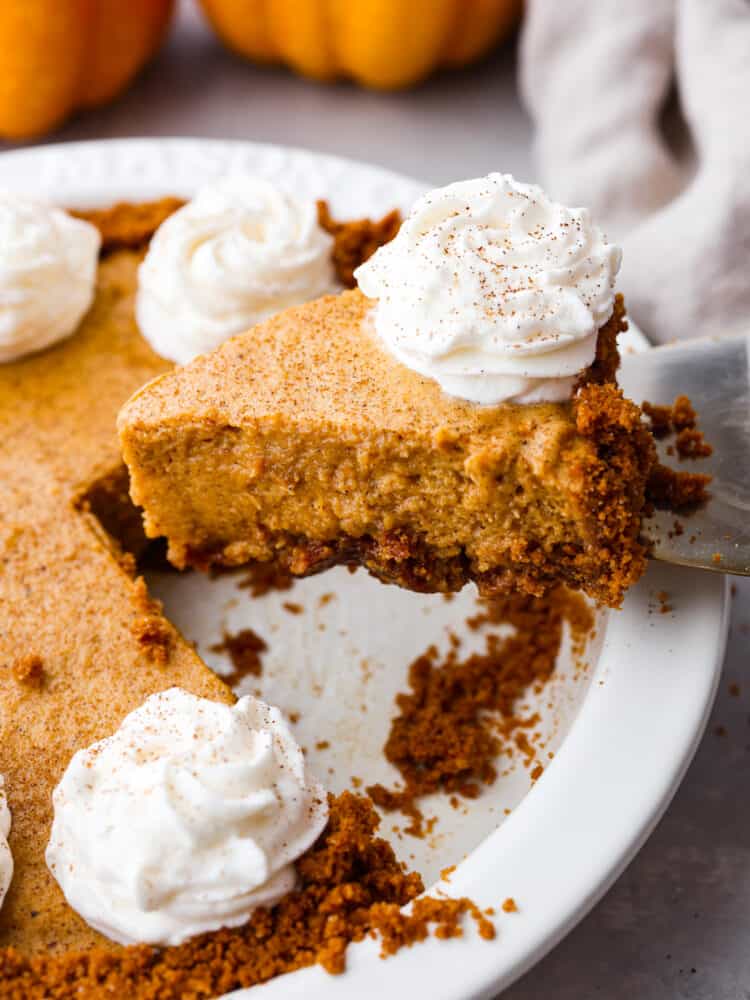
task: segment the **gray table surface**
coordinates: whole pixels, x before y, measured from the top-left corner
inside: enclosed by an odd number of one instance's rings
[[[750,798],[747,794],[750,769],[750,678],[745,677],[750,639],[750,581],[739,581],[734,595],[731,634],[719,696],[703,743],[667,814],[642,851],[601,903],[550,955],[503,995],[508,1000],[532,1000],[553,995],[559,1000],[632,1000],[750,1000]],[[163,53],[118,103],[74,120],[49,138],[49,142],[126,136],[188,135],[248,139],[295,145],[374,162],[437,184],[494,170],[509,171],[526,180],[535,178],[530,148],[531,128],[516,95],[514,55],[509,48],[479,67],[435,79],[412,93],[389,95],[368,94],[348,85],[330,87],[299,80],[281,70],[255,68],[225,52],[206,29],[188,0],[183,0],[176,27]],[[740,684],[739,696],[729,691],[733,683]]]

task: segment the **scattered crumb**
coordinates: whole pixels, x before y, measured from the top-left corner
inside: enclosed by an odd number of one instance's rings
[[[697,415],[688,397],[684,395],[677,396],[671,406],[654,405],[647,401],[642,402],[641,409],[649,420],[654,437],[660,438],[668,435],[673,432],[679,432],[683,430],[691,430],[696,427]]]
[[[116,554],[116,558],[118,563],[127,576],[134,580],[137,572],[137,562],[135,556],[129,551],[120,550]]]
[[[697,420],[697,415],[689,399],[686,395],[681,395],[677,397],[672,405],[672,425],[676,431],[695,428]]]
[[[146,656],[150,661],[160,665],[166,665],[170,657],[174,640],[173,629],[162,613],[162,603],[150,595],[143,577],[138,577],[133,581],[132,604],[139,614],[131,626],[131,632]]]
[[[741,692],[739,684],[735,682],[729,683],[729,692],[731,696],[735,697],[739,697]]]
[[[288,571],[271,562],[250,564],[244,569],[243,577],[238,585],[242,589],[248,589],[254,598],[261,597],[272,591],[289,591],[294,584],[294,576]]]
[[[532,770],[530,774],[530,778],[532,782],[536,782],[542,775],[544,770],[541,764],[537,764]]]
[[[668,603],[669,599],[669,594],[663,590],[657,593],[657,598],[660,603],[660,607],[659,610],[661,614],[666,614],[673,611],[673,607]]]
[[[171,627],[163,616],[148,615],[137,618],[132,625],[132,633],[148,659],[152,662],[163,666],[168,663],[173,645],[173,636]]]
[[[299,615],[303,613],[304,609],[303,605],[295,602],[285,601],[281,606],[289,613],[295,615]]]
[[[711,445],[706,442],[702,432],[696,429],[685,428],[678,433],[675,444],[677,452],[680,458],[684,458],[696,459],[708,457],[713,453],[713,449]]]
[[[719,725],[715,727],[714,731],[716,735],[723,738],[727,736],[728,734],[726,727],[723,725]]]
[[[446,882],[450,882],[450,877],[455,871],[457,866],[454,864],[446,867],[440,871],[440,878]]]
[[[291,711],[287,713],[288,720],[293,724],[297,724],[301,717],[301,713],[297,711]]]
[[[683,395],[676,398],[672,406],[656,406],[648,402],[642,404],[643,413],[648,417],[654,437],[664,437],[671,433],[676,433],[675,445],[678,457],[695,459],[709,456],[712,452],[711,446],[705,442],[702,432],[698,430],[696,413],[689,399]],[[679,472],[657,463],[650,477],[647,489],[648,500],[656,507],[675,511],[691,507],[704,502],[708,497],[707,487],[711,480],[710,476]],[[675,449],[671,445],[667,450],[668,454],[674,454]],[[674,533],[682,534],[682,529]]]
[[[666,436],[672,431],[672,411],[670,407],[651,404],[650,402],[644,401],[641,406],[642,411],[649,419],[652,432],[655,438],[661,438]]]
[[[330,742],[327,740],[320,740],[315,745],[316,750],[321,751],[328,749],[330,746]]]
[[[676,511],[698,506],[709,498],[708,487],[712,477],[702,474],[676,471],[657,462],[650,475],[647,487],[648,500],[657,508]]]
[[[321,595],[318,601],[318,604],[321,608],[326,606],[335,598],[335,594],[332,592],[328,592],[322,595]]]
[[[122,248],[136,249],[145,246],[157,228],[165,219],[185,204],[183,200],[172,196],[168,196],[158,200],[137,205],[127,202],[119,203],[103,209],[69,210],[69,214],[87,221],[98,228],[102,236],[101,254],[107,254]]]
[[[45,677],[44,663],[42,657],[34,653],[27,653],[15,659],[11,664],[11,671],[16,682],[29,687],[38,689],[42,687]]]
[[[716,564],[720,564],[722,561],[722,557],[721,553],[717,552],[715,552],[712,556],[712,561]]]
[[[397,713],[384,748],[385,758],[399,770],[403,787],[391,790],[379,784],[367,788],[375,804],[386,811],[399,810],[411,820],[404,832],[420,838],[425,835],[424,818],[417,801],[423,796],[440,791],[472,800],[479,796],[482,786],[492,784],[497,778],[496,757],[514,741],[530,762],[537,752],[525,731],[539,720],[516,715],[516,701],[535,683],[547,680],[554,670],[566,620],[569,624],[574,648],[582,649],[593,626],[593,614],[581,596],[560,588],[543,597],[520,595],[485,602],[482,612],[468,619],[468,627],[514,625],[515,634],[502,639],[496,630],[485,635],[485,650],[462,657],[453,646],[442,658],[435,646],[431,646],[409,666],[409,690],[396,696]]]
[[[504,900],[501,907],[504,913],[513,913],[518,912],[518,907],[515,901],[512,897],[509,897]]]
[[[246,676],[262,676],[262,654],[268,650],[267,642],[251,628],[245,628],[234,634],[225,632],[222,642],[211,646],[210,651],[218,653],[227,653],[233,666],[232,672],[222,677],[229,686],[234,687]]]
[[[351,289],[356,283],[352,272],[382,245],[390,241],[397,233],[401,224],[401,213],[395,209],[377,221],[366,218],[354,221],[340,222],[332,217],[328,203],[322,200],[317,203],[319,225],[335,239],[332,255],[337,275],[342,284]]]

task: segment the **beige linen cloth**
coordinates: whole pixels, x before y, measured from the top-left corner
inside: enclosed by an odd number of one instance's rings
[[[528,0],[521,49],[521,90],[536,127],[535,149],[540,180],[552,196],[566,203],[587,205],[608,234],[624,248],[621,282],[630,313],[650,339],[661,342],[708,334],[750,332],[750,0]],[[682,163],[667,146],[660,127],[660,113],[674,83],[695,153]]]

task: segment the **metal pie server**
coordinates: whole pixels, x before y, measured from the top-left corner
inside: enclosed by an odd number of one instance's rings
[[[623,355],[619,381],[628,397],[639,403],[645,400],[655,404],[670,405],[678,395],[687,394],[696,410],[700,427],[714,452],[706,459],[680,461],[666,454],[667,441],[657,443],[661,461],[674,468],[710,474],[714,478],[709,486],[710,500],[695,511],[685,515],[659,511],[644,521],[643,534],[653,542],[653,558],[671,563],[703,568],[725,573],[750,575],[750,339],[750,335],[696,339],[655,348],[644,353]],[[674,532],[676,518],[683,527],[682,533]]]

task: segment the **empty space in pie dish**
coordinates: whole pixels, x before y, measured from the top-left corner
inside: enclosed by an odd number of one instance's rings
[[[295,581],[289,590],[272,589],[262,596],[252,596],[244,571],[212,577],[197,573],[150,572],[145,575],[152,595],[164,601],[164,613],[196,647],[203,660],[223,676],[233,669],[230,657],[220,646],[225,636],[251,629],[268,647],[258,653],[261,675],[247,674],[234,687],[238,694],[254,693],[285,712],[315,774],[331,792],[362,789],[373,783],[398,788],[401,775],[384,757],[383,749],[396,708],[395,695],[409,690],[408,667],[433,644],[446,653],[454,636],[460,640],[459,657],[485,650],[487,632],[504,636],[514,631],[510,625],[486,625],[476,630],[466,622],[484,608],[472,584],[448,601],[440,594],[422,595],[383,584],[361,570],[352,574],[343,566],[315,576]],[[458,863],[506,819],[534,785],[533,776],[552,762],[587,693],[605,630],[607,613],[598,611],[583,657],[573,655],[567,623],[553,676],[537,691],[529,690],[516,712],[525,717],[538,714],[540,720],[526,731],[535,749],[533,760],[519,750],[511,737],[496,763],[499,777],[474,800],[441,792],[418,802],[426,821],[437,818],[429,833],[419,838],[404,831],[410,822],[399,812],[384,813],[380,832],[392,843],[399,857],[422,875],[426,886],[436,881],[444,868]]]

